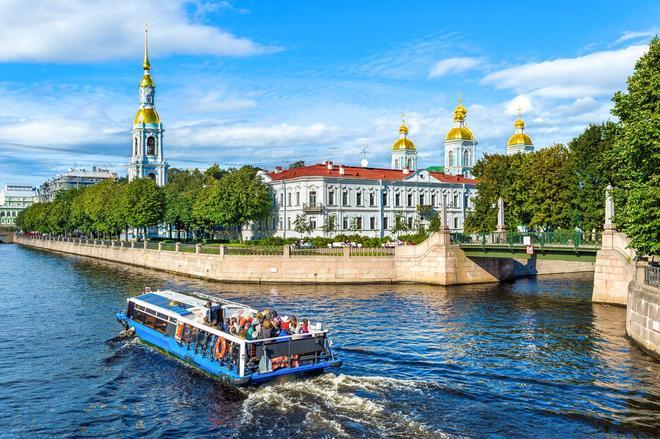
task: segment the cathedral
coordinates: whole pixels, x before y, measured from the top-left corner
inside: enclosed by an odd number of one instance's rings
[[[135,117],[132,132],[132,152],[128,166],[128,175],[129,181],[138,178],[150,178],[155,181],[158,186],[164,186],[167,182],[168,164],[163,155],[163,127],[155,107],[155,85],[150,72],[151,68],[148,56],[147,32],[145,28],[144,47],[143,76],[139,85],[139,92],[140,102],[138,111]]]

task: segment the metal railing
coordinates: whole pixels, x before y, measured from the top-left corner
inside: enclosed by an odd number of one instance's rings
[[[284,254],[284,250],[282,246],[275,247],[257,246],[248,246],[242,247],[227,246],[225,249],[225,255],[230,256],[253,256],[251,255],[260,256],[280,256]]]
[[[644,283],[655,286],[660,286],[660,266],[652,266],[650,265],[645,267],[644,279]]]
[[[290,256],[343,256],[343,247],[319,248],[302,248],[290,247]]]
[[[572,248],[583,247],[600,248],[602,240],[601,233],[591,233],[568,231],[558,231],[556,232],[531,232],[527,233],[511,232],[496,232],[485,234],[479,234],[451,233],[451,240],[453,244],[464,245],[491,245],[512,246],[516,245],[521,246],[526,244],[526,238],[527,236],[529,244],[537,246],[564,247]]]
[[[395,252],[395,249],[391,247],[350,247],[350,257],[357,256],[394,256]]]

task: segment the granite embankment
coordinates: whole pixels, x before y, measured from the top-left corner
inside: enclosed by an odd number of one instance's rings
[[[147,248],[126,246],[117,242],[111,244],[75,239],[46,240],[23,237],[16,237],[16,242],[22,245],[60,252],[90,257],[196,277],[222,281],[269,283],[377,283],[414,282],[444,285],[452,285],[493,282],[511,280],[520,275],[561,273],[593,270],[593,264],[582,265],[563,261],[545,262],[534,267],[533,272],[522,269],[521,261],[504,258],[468,258],[458,246],[451,245],[448,233],[440,232],[432,235],[420,245],[397,247],[393,253],[385,254],[376,249],[372,252],[364,249],[352,250],[345,247],[340,255],[322,255],[318,254],[292,255],[286,246],[280,255],[226,255],[221,247],[216,255],[198,252],[169,251]]]

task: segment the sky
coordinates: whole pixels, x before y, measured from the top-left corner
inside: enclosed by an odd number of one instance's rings
[[[461,95],[468,112],[466,121],[478,140],[477,153],[504,153],[519,107],[537,148],[568,142],[590,124],[611,120],[612,93],[625,88],[628,77],[653,36],[660,33],[660,2],[631,0],[506,2],[352,1],[265,1],[140,0],[132,1],[31,0],[28,11],[23,0],[0,0],[0,184],[19,183],[36,185],[72,167],[106,166],[124,176],[130,151],[132,122],[138,107],[138,86],[141,76],[144,25],[148,23],[150,59],[156,87],[156,106],[165,129],[164,154],[173,168],[204,168],[214,162],[228,168],[249,164],[272,169],[301,159],[310,164],[327,160],[356,166],[365,154],[371,166],[389,166],[391,143],[396,140],[403,113],[419,155],[419,166],[443,165],[443,140],[452,123],[452,111]]]

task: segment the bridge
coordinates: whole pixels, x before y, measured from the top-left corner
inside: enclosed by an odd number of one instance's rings
[[[14,232],[12,231],[0,230],[0,243],[13,243],[14,241]]]
[[[486,234],[473,234],[451,233],[451,243],[461,248],[467,257],[511,258],[522,259],[540,259],[595,262],[597,254],[602,244],[602,233],[586,233],[578,231],[570,232],[563,231],[553,232],[533,232],[525,233],[500,231]]]

